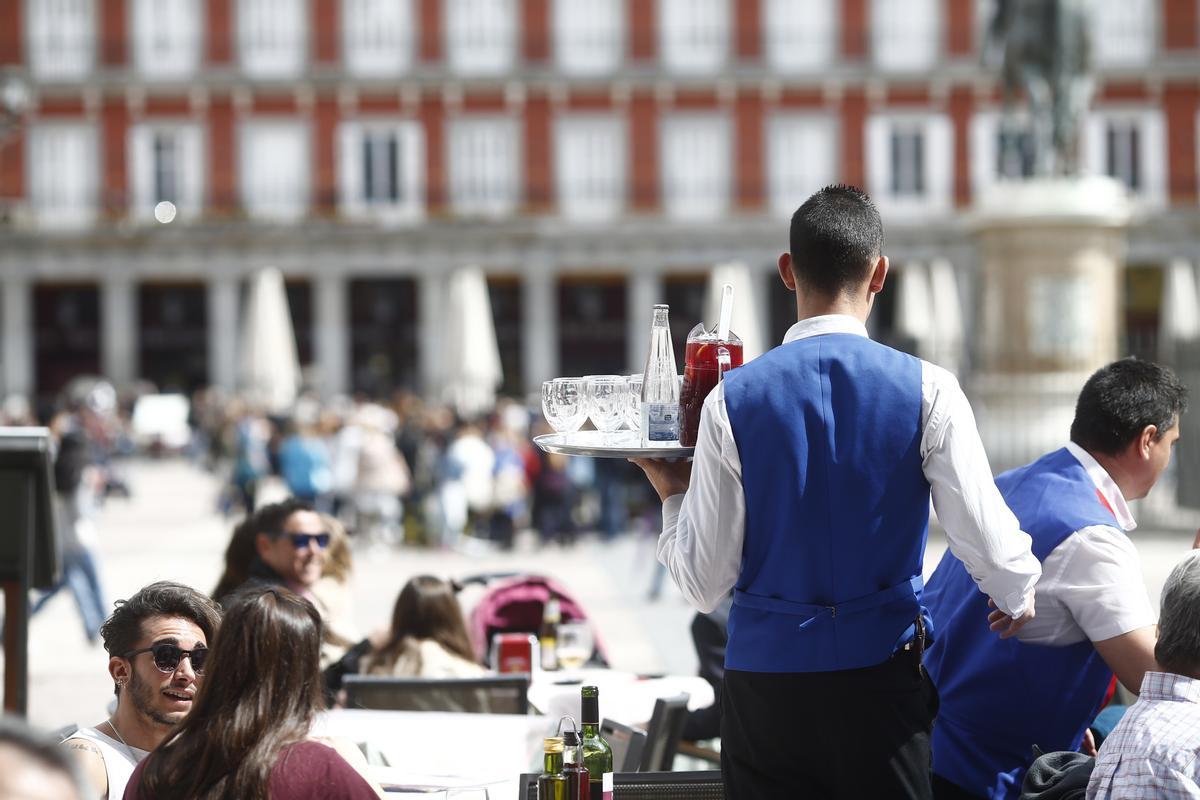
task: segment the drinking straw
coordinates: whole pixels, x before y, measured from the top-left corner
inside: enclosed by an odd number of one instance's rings
[[[724,283],[722,289],[722,295],[718,331],[718,340],[723,341],[727,340],[731,322],[733,294],[733,286],[729,283]]]

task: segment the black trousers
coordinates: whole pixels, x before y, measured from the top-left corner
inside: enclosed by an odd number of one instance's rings
[[[938,704],[936,689],[922,668],[916,651],[898,651],[889,661],[868,668],[818,673],[756,673],[726,670],[722,700],[722,767],[728,800],[778,800],[782,798],[915,798],[932,799],[930,735]]]

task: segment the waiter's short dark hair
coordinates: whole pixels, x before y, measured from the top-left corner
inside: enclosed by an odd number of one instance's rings
[[[1170,370],[1157,364],[1130,357],[1112,363],[1100,369],[1089,378],[1079,395],[1070,434],[1071,441],[1090,452],[1111,455],[1118,455],[1149,425],[1156,426],[1158,439],[1171,428],[1186,409],[1187,389]]]
[[[790,228],[790,250],[793,272],[798,282],[806,287],[828,295],[836,295],[857,285],[867,278],[880,256],[884,235],[880,214],[868,195],[859,188],[836,183],[819,190],[801,205],[793,215]]]

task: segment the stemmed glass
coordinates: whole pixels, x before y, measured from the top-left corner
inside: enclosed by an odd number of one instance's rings
[[[627,400],[624,411],[625,424],[632,431],[639,431],[641,426],[641,400],[643,384],[643,374],[633,374],[626,377],[628,389]]]
[[[542,409],[547,422],[559,433],[572,433],[580,429],[588,414],[583,388],[583,380],[578,378],[558,378],[542,383]]]
[[[611,435],[620,427],[623,420],[628,387],[625,377],[618,375],[594,375],[583,378],[587,412],[595,428],[603,434],[602,439],[607,443],[612,439]]]
[[[583,666],[591,657],[594,645],[594,638],[590,626],[585,622],[559,623],[556,634],[556,653],[560,666],[567,670],[576,670]]]

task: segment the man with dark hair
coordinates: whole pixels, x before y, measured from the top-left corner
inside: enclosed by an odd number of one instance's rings
[[[204,670],[207,648],[220,623],[220,608],[206,596],[184,585],[164,581],[150,584],[125,601],[121,601],[100,629],[104,645],[110,657],[108,667],[117,698],[116,712],[94,727],[82,727],[62,742],[75,755],[96,798],[115,800],[123,796],[125,785],[138,762],[154,749],[189,711]]]
[[[1017,797],[1035,745],[1043,752],[1078,750],[1115,674],[1128,689],[1137,691],[1146,672],[1155,670],[1155,613],[1145,590],[1137,551],[1126,534],[1136,526],[1126,501],[1145,497],[1168,465],[1186,403],[1186,390],[1169,370],[1149,362],[1126,358],[1102,368],[1089,378],[1079,395],[1068,445],[996,479],[1002,495],[1033,540],[1033,552],[1042,563],[1043,577],[1038,586],[1038,616],[1013,639],[999,642],[979,631],[978,616],[987,611],[987,599],[978,594],[963,563],[947,552],[927,586],[926,601],[938,625],[939,635],[929,651],[928,667],[942,702],[932,740],[936,797]]]
[[[694,463],[638,460],[665,504],[658,556],[691,604],[709,612],[733,589],[722,699],[722,768],[729,798],[838,797],[928,798],[931,794],[929,738],[937,695],[921,667],[922,648],[932,623],[922,604],[922,568],[931,495],[953,550],[969,563],[981,589],[1000,609],[991,630],[1010,636],[1033,616],[1034,586],[1041,572],[1026,537],[999,495],[967,400],[950,372],[869,340],[865,323],[889,271],[879,214],[864,192],[833,185],[814,194],[792,217],[790,251],[778,259],[779,277],[796,296],[797,320],[779,347],[729,374],[705,400]]]
[[[52,740],[46,738],[29,727],[20,719],[0,716],[0,800],[82,800],[79,781],[74,764],[68,755]]]
[[[239,536],[253,540],[253,547],[235,547],[233,542],[226,556],[226,568],[217,589],[217,601],[224,603],[230,593],[246,586],[267,584],[284,586],[314,602],[313,587],[322,576],[332,536],[321,516],[308,502],[295,497],[261,508],[247,520],[247,526],[235,533],[235,539]],[[233,562],[248,557],[249,561]]]

